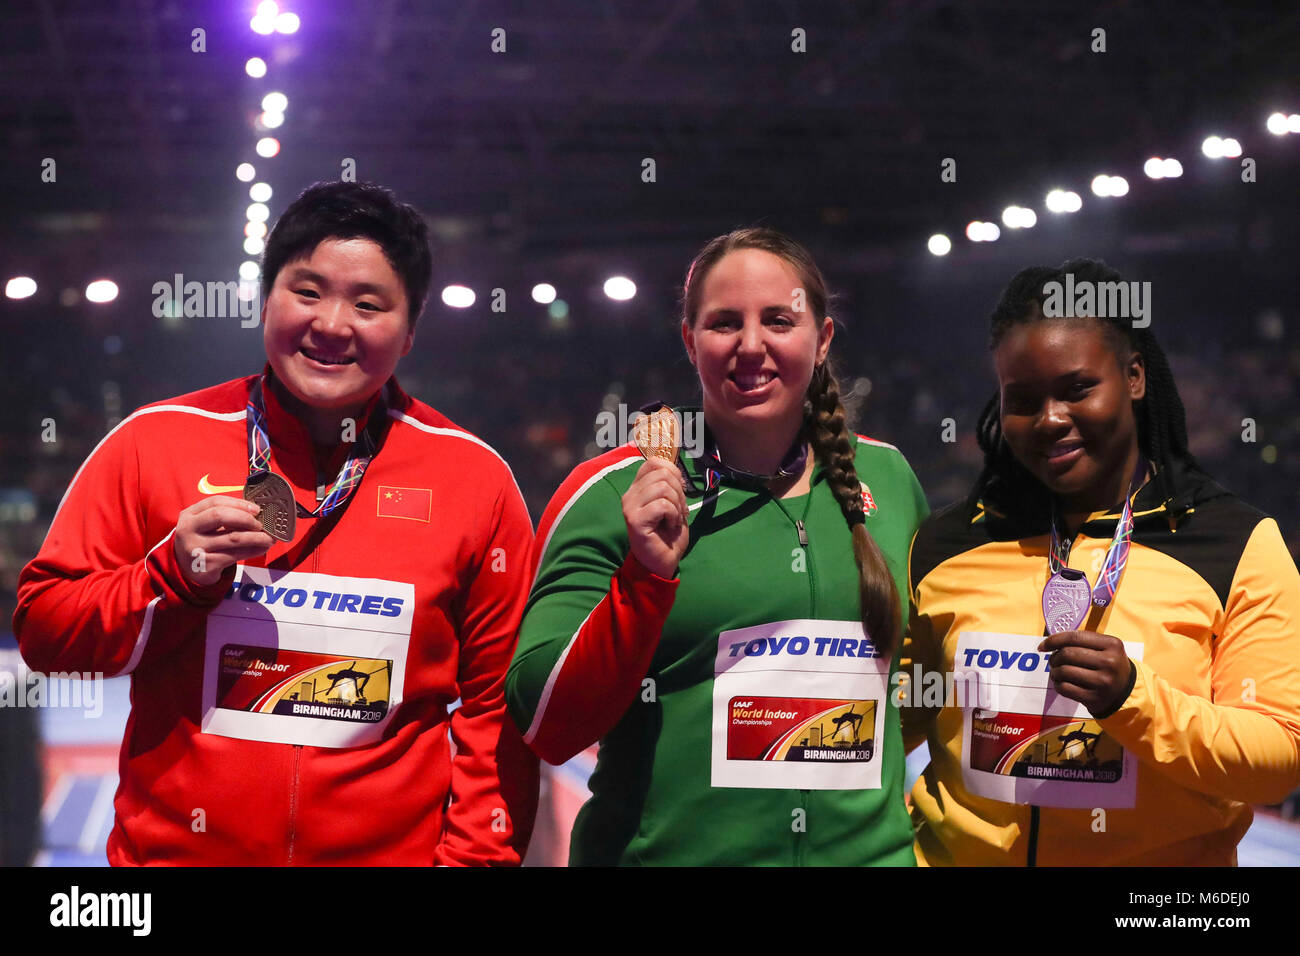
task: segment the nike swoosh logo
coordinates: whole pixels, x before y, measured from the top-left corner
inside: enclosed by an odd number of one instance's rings
[[[206,474],[198,481],[198,490],[203,494],[207,495],[238,491],[243,492],[244,485],[240,485],[224,486],[211,484],[208,479],[210,475]]]

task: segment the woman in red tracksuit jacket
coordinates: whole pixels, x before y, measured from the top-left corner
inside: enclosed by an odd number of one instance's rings
[[[106,437],[77,471],[38,554],[20,576],[14,626],[24,658],[35,670],[132,675],[132,710],[122,748],[109,860],[115,864],[518,864],[526,849],[536,808],[537,766],[505,711],[503,688],[525,596],[532,527],[510,469],[490,447],[400,390],[391,372],[408,351],[432,275],[425,226],[415,212],[375,185],[334,183],[314,185],[288,208],[269,237],[263,264],[265,371],[136,410]]]

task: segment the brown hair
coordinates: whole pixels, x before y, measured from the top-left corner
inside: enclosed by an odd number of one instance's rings
[[[864,628],[884,657],[890,657],[896,645],[900,626],[900,604],[893,576],[877,543],[866,528],[861,486],[855,468],[856,437],[850,429],[829,353],[825,362],[815,368],[806,395],[804,433],[825,472],[831,490],[852,532],[854,557],[859,573],[860,615]],[[772,253],[790,264],[800,276],[810,312],[818,319],[827,315],[829,296],[824,278],[807,250],[785,234],[770,228],[754,226],[714,238],[701,249],[688,270],[683,293],[683,319],[693,327],[696,321],[705,277],[726,254],[739,249],[756,249]]]

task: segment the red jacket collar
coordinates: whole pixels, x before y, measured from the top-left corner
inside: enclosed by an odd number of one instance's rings
[[[275,457],[281,461],[281,467],[291,468],[290,462],[281,460],[285,457],[313,462],[316,450],[311,437],[304,423],[281,403],[271,382],[275,376],[268,362],[263,371],[265,382],[262,392],[267,428]],[[400,387],[394,375],[390,377],[384,386],[389,390],[389,408],[405,412],[411,400]],[[342,467],[350,446],[340,441],[324,464],[325,469],[335,471]],[[367,428],[379,402],[382,389],[371,396],[357,425],[358,437]],[[305,471],[302,475],[305,487],[314,487],[314,474],[308,483]],[[250,388],[256,381],[255,377],[250,383]]]

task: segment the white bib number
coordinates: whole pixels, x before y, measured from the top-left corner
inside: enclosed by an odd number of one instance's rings
[[[240,566],[230,592],[207,618],[201,731],[226,737],[333,748],[359,747],[379,740],[401,701],[414,609],[414,586],[410,583]]]
[[[879,789],[889,661],[881,657],[858,621],[792,620],[722,632],[718,639],[713,696],[711,784],[716,787],[792,789]]]
[[[1106,734],[1084,705],[1060,695],[1050,682],[1048,655],[1035,650],[1043,637],[980,632],[961,632],[954,667],[956,705],[963,708],[962,772],[964,785],[971,793],[1004,802],[1062,808],[1133,808],[1136,797],[1137,759]],[[1128,657],[1140,661],[1144,646],[1125,642]]]

